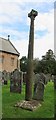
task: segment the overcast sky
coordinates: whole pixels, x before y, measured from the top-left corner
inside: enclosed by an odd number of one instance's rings
[[[30,18],[28,18],[28,14],[31,10],[32,9],[36,10],[38,11],[38,15],[35,19],[34,28],[35,28],[34,35],[34,58],[38,58],[41,59],[41,56],[46,54],[45,53],[49,50],[47,49],[52,49],[54,52],[54,0],[0,0],[0,37],[6,38],[7,39],[8,34],[10,35],[10,39],[11,41],[20,53],[20,59],[23,56],[27,56],[28,52],[29,35],[30,23]]]

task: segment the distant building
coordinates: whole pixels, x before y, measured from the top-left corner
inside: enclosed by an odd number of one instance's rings
[[[16,49],[9,39],[8,40],[0,37],[0,71],[7,70],[5,71],[10,72],[14,70],[15,69],[19,68],[20,70],[20,62],[19,58],[20,54]]]

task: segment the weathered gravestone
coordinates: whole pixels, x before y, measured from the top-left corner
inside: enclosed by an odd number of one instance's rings
[[[42,81],[46,79],[45,78],[43,74],[42,73],[37,75],[38,79],[35,81],[34,88],[34,92],[33,99],[37,100],[41,100],[39,101],[43,100],[44,92],[44,81]]]
[[[40,73],[42,83],[43,82],[46,86],[47,82],[46,75],[44,73]]]
[[[40,82],[40,78],[45,85],[46,83],[47,85],[46,75],[43,73],[36,73],[38,74],[33,74],[33,78],[34,84],[38,82],[39,80]],[[40,76],[41,76],[42,77],[40,77]]]
[[[37,84],[37,81],[40,80],[40,74],[37,73],[36,75],[34,72],[33,77],[33,83],[36,84]]]
[[[10,80],[10,72],[7,72],[7,80]]]
[[[15,69],[12,73],[11,71],[10,82],[10,92],[16,92],[21,93],[22,89],[22,84],[23,76],[22,72],[17,69]]]
[[[2,73],[2,80],[4,81],[4,85],[7,85],[7,73],[5,69]]]

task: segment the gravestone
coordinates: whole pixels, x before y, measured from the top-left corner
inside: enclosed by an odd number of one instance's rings
[[[4,85],[7,85],[7,73],[5,69],[2,73],[2,80],[4,81]]]
[[[44,73],[40,73],[40,78],[42,82],[46,85],[47,83],[46,75]]]
[[[37,81],[40,81],[40,78],[44,84],[47,84],[46,75],[43,73],[38,73],[33,75],[33,80],[35,84]]]
[[[34,72],[33,76],[33,80],[34,84],[38,83],[36,82],[40,80],[40,74],[39,73],[35,74]]]
[[[7,80],[10,80],[10,72],[7,72]]]
[[[22,86],[23,76],[22,72],[17,69],[15,69],[12,73],[11,71],[10,82],[10,92],[16,92],[21,93],[22,89]]]
[[[33,99],[37,100],[41,100],[39,101],[43,100],[44,92],[44,81],[43,81],[45,77],[44,78],[43,74],[37,74],[38,80],[35,81],[34,88],[34,92]]]

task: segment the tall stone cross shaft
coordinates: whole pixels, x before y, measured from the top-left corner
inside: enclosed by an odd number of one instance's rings
[[[34,40],[34,20],[35,18],[38,14],[38,12],[32,9],[32,11],[28,14],[28,18],[29,16],[31,20],[30,29],[29,40],[28,53],[28,60],[27,69],[27,73],[26,86],[26,92],[25,99],[27,100],[31,100],[32,98],[32,91],[33,77],[33,54]]]

